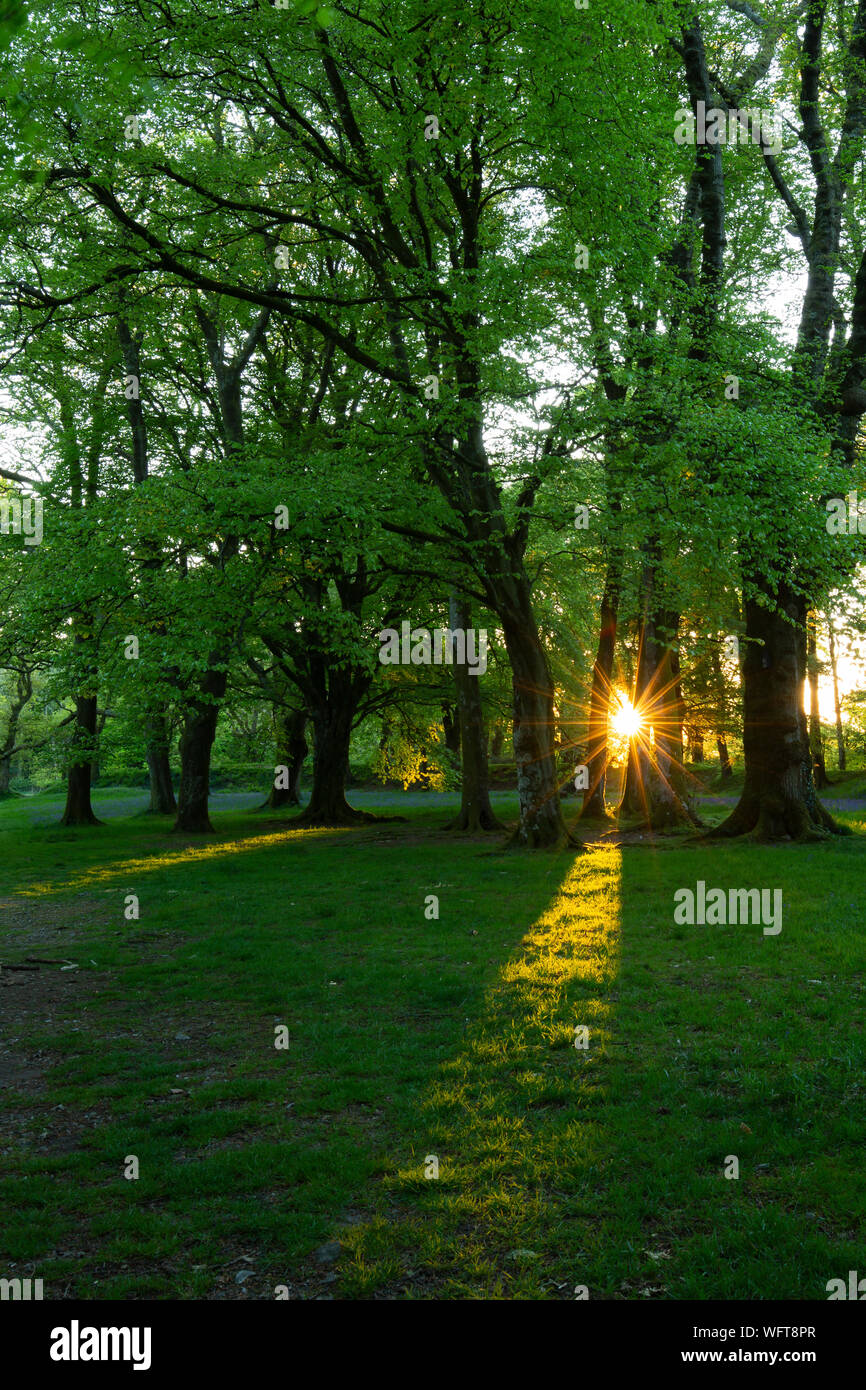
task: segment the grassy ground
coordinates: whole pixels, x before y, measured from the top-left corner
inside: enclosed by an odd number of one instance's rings
[[[866,1114],[864,815],[842,814],[855,833],[842,841],[799,847],[699,846],[681,839],[592,846],[579,855],[521,855],[440,833],[449,799],[377,797],[407,820],[355,831],[313,832],[238,807],[216,815],[217,834],[205,840],[178,839],[163,819],[123,814],[94,830],[64,831],[49,822],[57,804],[39,797],[0,806],[0,962],[42,958],[39,971],[0,972],[0,1277],[43,1277],[46,1298],[273,1298],[278,1287],[299,1298],[572,1298],[585,1285],[590,1298],[826,1298],[826,1280],[866,1269],[862,1159]],[[783,888],[783,932],[766,938],[759,926],[675,926],[673,892],[701,879],[710,886]],[[289,1049],[274,1048],[277,1026],[289,1027]],[[129,894],[139,898],[139,920],[123,916]],[[589,1028],[587,1049],[574,1047],[575,1025]],[[128,1155],[138,1158],[139,1178],[125,1179]],[[438,897],[439,919],[424,915],[430,895]]]

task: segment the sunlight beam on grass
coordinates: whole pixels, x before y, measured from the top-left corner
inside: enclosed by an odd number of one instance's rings
[[[265,835],[251,836],[245,839],[203,843],[187,846],[175,852],[153,854],[141,859],[126,859],[114,865],[94,867],[76,877],[53,883],[44,883],[15,890],[15,897],[38,897],[82,889],[121,878],[128,881],[133,876],[178,866],[187,866],[301,840],[317,839],[344,834],[358,829],[354,826],[333,828],[301,828]]]
[[[613,1010],[610,994],[619,969],[621,852],[614,846],[598,845],[577,858],[557,896],[524,937],[520,954],[503,966],[487,992],[478,1018],[469,1027],[464,1048],[442,1066],[420,1105],[416,1152],[385,1175],[386,1187],[403,1214],[406,1231],[387,1235],[376,1221],[343,1234],[352,1247],[353,1269],[347,1272],[348,1287],[358,1297],[374,1278],[378,1252],[395,1240],[414,1246],[413,1262],[447,1286],[450,1296],[521,1296],[562,1263],[563,1197],[572,1203],[592,1181],[605,1151],[606,1137],[600,1120]],[[438,1181],[425,1178],[426,1156],[439,1157]],[[588,1047],[575,1047],[575,1027],[589,1028]],[[472,1272],[471,1279],[449,1284],[456,1269]],[[555,1173],[556,1196],[549,1189],[551,1174]]]

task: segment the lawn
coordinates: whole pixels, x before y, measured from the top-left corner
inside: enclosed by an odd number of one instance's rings
[[[680,837],[623,844],[603,840],[576,854],[520,854],[441,831],[451,799],[433,796],[353,798],[405,818],[345,831],[293,830],[291,820],[237,807],[215,813],[216,835],[195,841],[170,834],[170,821],[130,812],[129,792],[99,793],[102,827],[65,832],[52,823],[56,800],[24,798],[0,805],[0,962],[40,967],[0,973],[0,1275],[43,1278],[46,1298],[132,1299],[447,1298],[594,1299],[823,1299],[827,1281],[866,1267],[862,1162],[866,1118],[864,1008],[866,941],[864,812],[843,812],[851,837],[804,846],[709,845]],[[702,879],[710,886],[783,888],[783,929],[674,925],[674,891]],[[513,798],[497,793],[499,814],[514,814]]]

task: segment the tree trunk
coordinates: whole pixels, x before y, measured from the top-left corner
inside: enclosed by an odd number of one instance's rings
[[[492,732],[490,747],[490,757],[497,758],[501,756],[504,740],[504,731],[501,725],[497,725]]]
[[[349,687],[346,682],[339,681],[332,671],[327,704],[313,709],[314,742],[313,782],[309,804],[295,823],[319,826],[340,826],[377,818],[351,807],[345,799],[345,785],[348,774],[350,741],[356,704],[349,697]]]
[[[145,737],[146,741],[146,759],[148,768],[150,785],[150,801],[148,813],[167,815],[176,813],[177,805],[173,787],[169,751],[168,719],[164,714],[153,713],[147,716]]]
[[[635,702],[644,722],[644,729],[631,741],[628,764],[619,814],[638,815],[648,829],[656,830],[686,824],[697,826],[699,822],[687,787],[683,763],[682,723],[683,706],[679,685],[679,665],[677,649],[679,614],[650,607],[656,579],[655,567],[648,567],[644,575],[644,590],[648,607],[640,638]],[[649,738],[649,728],[653,732],[653,744]]]
[[[277,734],[277,765],[288,769],[288,785],[284,787],[272,786],[267,800],[260,809],[274,810],[286,806],[301,806],[300,785],[303,765],[308,753],[308,746],[304,735],[308,717],[304,710],[278,708],[275,719]]]
[[[455,708],[447,704],[442,704],[442,719],[444,739],[446,751],[456,759],[460,757],[460,729],[459,706]]]
[[[684,708],[680,689],[678,645],[679,613],[662,610],[652,615],[653,656],[655,667],[648,692],[650,702],[647,717],[652,724],[654,740],[650,761],[649,791],[646,822],[649,828],[657,829],[686,824],[699,825],[683,764],[683,739],[682,732]]]
[[[588,785],[584,791],[581,817],[606,817],[605,793],[608,755],[608,722],[613,664],[617,632],[618,608],[621,577],[621,563],[617,557],[608,565],[604,591],[601,602],[598,646],[593,670],[587,748]]]
[[[212,697],[209,701],[198,699],[192,702],[185,718],[180,742],[181,770],[176,820],[172,830],[187,833],[213,833],[208,808],[211,756],[219,714],[219,703],[225,692],[227,678],[224,672],[208,670],[202,681],[203,693]]]
[[[720,767],[720,776],[723,781],[733,776],[733,769],[727,743],[727,694],[724,675],[718,649],[714,644],[711,655],[711,662],[716,691],[718,722],[716,741]]]
[[[454,662],[452,667],[457,693],[461,758],[461,807],[457,816],[448,823],[447,829],[475,833],[483,831],[503,831],[504,827],[494,814],[489,799],[487,743],[479,676],[471,674],[467,665]],[[467,632],[472,622],[466,601],[452,593],[450,601],[450,626],[452,631],[460,629]]]
[[[97,699],[96,694],[75,698],[76,716],[73,727],[72,750],[79,755],[69,768],[67,778],[67,796],[65,810],[60,823],[64,826],[97,825],[101,823],[94,814],[91,803],[91,768],[95,747],[97,716]]]
[[[716,737],[717,750],[719,758],[721,780],[727,780],[733,776],[733,770],[729,754],[727,742],[724,734],[720,733]]]
[[[846,771],[846,752],[840,702],[836,656],[835,637],[832,619],[832,615],[828,614],[829,642],[829,650],[833,684],[838,766],[839,771]]]
[[[106,725],[108,716],[105,710],[98,717],[95,733],[94,746],[94,756],[91,762],[91,783],[95,784],[100,776],[100,749],[102,741],[102,735]]]
[[[560,804],[554,745],[554,690],[545,653],[541,643],[532,607],[528,582],[523,575],[514,581],[509,604],[503,604],[500,614],[512,673],[514,728],[513,738],[520,808],[520,820],[511,842],[515,846],[534,848],[554,847],[578,843],[566,828]]]
[[[826,772],[820,716],[818,683],[817,628],[816,615],[810,612],[807,623],[807,665],[810,700],[810,708],[808,738],[812,763],[812,771],[815,787],[820,790],[829,785]]]
[[[18,670],[15,698],[11,699],[5,735],[0,753],[0,797],[10,796],[11,770],[12,758],[15,752],[17,733],[22,712],[32,696],[32,682],[30,670],[25,667]]]
[[[804,728],[803,699],[805,671],[801,655],[805,649],[805,603],[785,585],[780,585],[778,610],[760,605],[755,597],[744,601],[747,646],[742,666],[743,692],[745,779],[740,801],[728,818],[708,834],[716,838],[749,834],[758,839],[792,838],[799,841],[839,830],[816,796],[812,775],[810,754]]]
[[[704,762],[704,736],[701,731],[694,729],[689,729],[688,733],[689,737],[689,754],[692,762]]]

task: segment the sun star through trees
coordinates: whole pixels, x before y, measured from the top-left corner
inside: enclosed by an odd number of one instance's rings
[[[611,711],[610,722],[612,730],[623,739],[631,740],[637,736],[643,727],[644,721],[641,715],[626,695],[617,692],[616,698],[618,702],[617,707]]]

